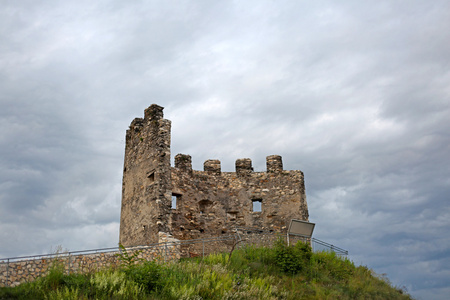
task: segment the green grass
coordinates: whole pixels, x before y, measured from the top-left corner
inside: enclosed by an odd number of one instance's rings
[[[204,258],[185,259],[175,262],[160,264],[153,262],[141,262],[135,265],[124,259],[122,267],[94,273],[65,275],[62,268],[56,264],[48,275],[33,282],[25,283],[13,288],[0,288],[0,299],[212,299],[413,299],[402,290],[393,287],[385,277],[378,276],[365,266],[356,266],[349,259],[338,257],[333,253],[324,252],[312,253],[308,245],[302,243],[289,247],[284,242],[280,241],[270,248],[248,246],[234,251],[230,257],[229,253],[212,254]]]

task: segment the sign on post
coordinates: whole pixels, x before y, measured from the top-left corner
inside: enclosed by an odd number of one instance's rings
[[[289,235],[293,235],[300,236],[306,238],[311,238],[315,225],[315,223],[311,223],[306,221],[292,219],[288,229],[287,236],[288,246],[289,244]]]

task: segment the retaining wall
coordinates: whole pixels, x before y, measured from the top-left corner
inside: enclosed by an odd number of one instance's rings
[[[120,260],[120,254],[124,255],[124,251],[118,248],[111,248],[101,251],[88,253],[77,252],[69,253],[71,252],[49,255],[37,256],[30,258],[13,258],[0,261],[0,286],[16,286],[24,282],[32,281],[47,274],[52,267],[63,267],[66,273],[81,273],[94,272],[102,269],[113,268],[125,262]],[[179,241],[164,233],[160,233],[160,239],[161,243],[149,246],[131,247],[125,250],[129,255],[138,252],[137,258],[140,260],[158,260],[163,261],[178,260],[181,254]]]
[[[97,250],[98,252],[88,251],[56,254],[52,255],[39,256],[35,256],[31,258],[13,258],[0,260],[0,286],[16,286],[24,282],[32,281],[42,276],[45,276],[51,268],[58,265],[64,269],[66,273],[82,273],[95,272],[102,269],[114,268],[125,262],[120,260],[120,254],[124,255],[124,252],[118,248],[108,248],[110,249]],[[142,260],[155,260],[163,262],[170,261],[176,261],[183,257],[199,257],[213,253],[230,252],[234,247],[239,248],[249,245],[264,246],[271,246],[277,240],[281,238],[286,239],[286,233],[247,229],[238,229],[235,235],[222,236],[217,238],[180,241],[165,233],[159,233],[161,243],[147,246],[135,247],[131,247],[126,249],[129,256],[138,251],[137,259]],[[321,245],[333,251],[342,249],[324,243]],[[289,240],[293,244],[300,239],[293,237]]]

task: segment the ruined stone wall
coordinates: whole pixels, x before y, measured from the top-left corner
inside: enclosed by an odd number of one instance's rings
[[[303,172],[283,170],[282,156],[274,155],[267,157],[267,172],[253,172],[252,161],[247,158],[236,160],[236,172],[222,172],[220,160],[206,160],[203,171],[192,170],[191,156],[182,154],[175,155],[175,167],[170,167],[170,121],[163,119],[162,107],[154,104],[146,109],[144,119],[137,118],[131,124],[126,136],[126,142],[120,232],[120,243],[126,246],[144,245],[156,242],[158,232],[167,232],[181,240],[214,237],[229,233],[236,227],[254,227],[277,231],[285,231],[291,219],[309,220],[305,193]],[[172,201],[176,202],[176,207],[172,209]]]
[[[251,159],[237,159],[236,164],[236,172],[221,172],[219,160],[209,160],[204,163],[204,171],[194,171],[187,166],[191,165],[190,156],[180,154],[175,157],[175,168],[171,168],[172,192],[176,199],[176,208],[171,210],[170,228],[173,235],[179,239],[193,239],[220,235],[230,233],[237,227],[253,227],[276,231],[282,231],[286,229],[291,219],[295,218],[304,220],[308,220],[308,212],[305,194],[303,173],[299,171],[286,171],[282,169],[281,157],[276,155],[267,157],[267,172],[253,172]],[[254,201],[256,207],[259,211],[254,210]]]

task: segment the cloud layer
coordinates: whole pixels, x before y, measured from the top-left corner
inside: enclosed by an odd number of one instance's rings
[[[133,118],[142,116],[145,108],[154,103],[165,106],[165,118],[172,120],[172,154],[185,153],[192,155],[194,168],[201,169],[204,159],[219,158],[225,171],[233,171],[236,158],[251,157],[256,170],[265,170],[265,155],[282,154],[285,168],[304,170],[311,221],[316,223],[316,237],[349,250],[351,259],[388,275],[395,285],[404,286],[416,297],[443,299],[450,293],[450,208],[449,204],[450,186],[450,54],[450,5],[445,1],[380,1],[373,3],[349,0],[336,3],[332,1],[247,1],[243,2],[177,1],[122,2],[118,1],[79,1],[71,3],[54,1],[6,1],[0,14],[0,257],[45,253],[58,245],[74,250],[113,246],[117,244],[125,131]]]

